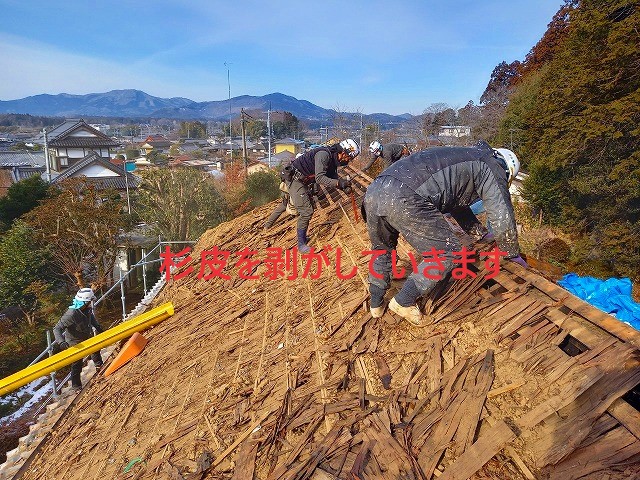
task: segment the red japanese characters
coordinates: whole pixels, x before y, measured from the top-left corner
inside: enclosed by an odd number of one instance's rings
[[[321,277],[324,269],[329,269],[341,280],[348,280],[358,274],[358,266],[351,261],[349,265],[343,265],[342,249],[325,246],[317,252],[313,247],[309,253],[299,254],[297,247],[286,249],[279,247],[267,247],[263,256],[256,250],[245,248],[237,252],[222,250],[215,246],[210,249],[201,251],[197,278],[207,281],[216,278],[230,280],[235,271],[235,276],[242,279],[257,280],[261,278],[272,280],[284,279],[291,281],[300,278],[317,279]],[[488,252],[477,252],[463,247],[461,251],[452,253],[454,266],[450,276],[457,280],[477,277],[477,268],[471,266],[476,260],[476,254],[484,260],[485,278],[492,279],[499,273],[500,258],[508,254],[496,247]],[[190,256],[191,248],[187,247],[176,253],[171,252],[170,247],[166,246],[165,251],[160,253],[161,262],[160,271],[167,281],[171,279],[178,280],[195,272],[194,259]],[[407,253],[413,274],[417,274],[421,261],[426,264],[421,274],[430,279],[440,280],[445,270],[445,251],[433,248],[417,256],[412,252]],[[364,250],[359,254],[370,257],[368,264],[369,275],[382,279],[382,275],[373,269],[376,257],[388,253],[384,250]],[[407,274],[407,269],[399,264],[398,253],[394,249],[391,253],[392,278],[404,278]],[[335,250],[335,264],[332,268],[329,254]],[[265,266],[258,274],[259,265]]]

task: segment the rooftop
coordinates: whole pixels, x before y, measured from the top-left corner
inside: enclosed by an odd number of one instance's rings
[[[242,274],[259,278],[242,279],[237,268],[227,267],[228,278],[198,279],[200,254],[215,247],[233,253],[249,247],[263,259],[267,247],[291,248],[295,243],[295,217],[286,216],[266,234],[261,227],[276,203],[267,205],[205,233],[191,253],[193,272],[166,285],[154,303],[173,302],[176,314],[144,334],[150,340],[143,353],[109,377],[97,376],[78,397],[21,477],[25,480],[48,478],[162,478],[333,479],[338,478],[475,479],[588,478],[628,479],[640,474],[639,412],[624,398],[640,381],[640,333],[592,307],[536,273],[506,261],[492,280],[479,261],[471,267],[476,276],[453,282],[426,300],[425,308],[433,322],[425,328],[413,327],[388,312],[381,319],[373,319],[368,311],[367,257],[360,252],[369,248],[366,227],[343,192],[321,190],[310,230],[311,245],[322,246],[326,260],[300,262],[297,279],[268,279],[268,264],[249,266]],[[359,200],[370,179],[360,172],[351,171]],[[406,259],[408,245],[401,241],[398,251]],[[342,266],[336,271],[339,248]],[[470,237],[460,236],[471,247]]]

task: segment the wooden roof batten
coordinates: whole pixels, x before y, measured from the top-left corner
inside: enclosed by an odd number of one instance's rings
[[[524,479],[632,478],[640,473],[640,414],[625,396],[640,383],[640,335],[532,271],[504,262],[497,277],[487,281],[482,263],[471,266],[477,276],[453,282],[424,300],[432,324],[424,328],[413,327],[388,312],[378,320],[369,315],[366,277],[368,258],[360,254],[369,247],[365,224],[357,220],[348,194],[321,190],[310,231],[312,245],[321,246],[330,264],[317,279],[264,279],[265,265],[249,267],[244,273],[261,277],[255,280],[242,279],[229,270],[230,279],[197,279],[199,258],[213,246],[236,253],[246,247],[261,251],[274,246],[289,248],[295,244],[295,218],[285,216],[269,232],[257,234],[274,205],[267,205],[205,233],[191,253],[194,274],[169,282],[155,302],[173,301],[176,314],[146,334],[150,342],[142,354],[113,376],[95,377],[18,478],[118,478],[133,458],[143,459],[129,469],[133,478],[244,478],[273,479],[396,478],[419,479],[503,478]],[[357,198],[361,199],[370,178],[351,168]],[[346,281],[336,279],[337,247],[341,247],[341,273],[345,275],[355,264],[358,272]],[[401,240],[398,250],[402,256],[411,248]]]

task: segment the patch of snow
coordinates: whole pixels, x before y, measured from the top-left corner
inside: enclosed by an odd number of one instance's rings
[[[22,398],[26,396],[30,396],[29,400],[24,403],[18,410],[7,416],[0,418],[0,425],[6,425],[20,418],[24,415],[37,403],[49,394],[52,390],[51,384],[48,380],[43,385],[43,378],[37,379],[13,393],[4,397],[0,398],[0,402],[4,404],[11,403],[16,403]]]

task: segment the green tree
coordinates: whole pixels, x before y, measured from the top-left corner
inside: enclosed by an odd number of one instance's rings
[[[272,130],[275,138],[279,138],[292,137],[296,135],[300,132],[300,124],[298,118],[290,112],[282,112],[279,119],[272,122]]]
[[[47,197],[49,185],[38,176],[34,176],[16,183],[10,186],[5,196],[0,199],[0,232],[10,228],[13,221],[37,206],[39,202]]]
[[[178,144],[172,144],[170,148],[169,149],[169,155],[173,157],[176,157],[180,155],[180,145]]]
[[[132,160],[140,156],[140,150],[136,148],[131,147],[127,147],[125,150],[126,159],[128,160]]]
[[[267,126],[265,121],[261,120],[251,120],[246,123],[246,130],[247,136],[256,140],[263,136],[267,136]]]
[[[141,133],[141,127],[138,125],[133,124],[129,124],[124,126],[120,128],[120,131],[123,136],[131,137],[135,137],[140,135]]]
[[[640,233],[637,226],[640,219],[640,96],[640,12],[625,9],[626,2],[616,1],[603,4],[594,0],[582,0],[569,12],[568,27],[562,40],[544,65],[522,80],[511,98],[505,119],[523,130],[522,146],[519,152],[531,170],[532,176],[526,184],[525,194],[535,207],[542,209],[548,219],[589,238],[592,252],[608,262],[614,274],[628,274],[638,278],[640,270],[637,247],[640,243]],[[501,137],[505,138],[509,126],[503,121]]]
[[[255,208],[272,201],[279,197],[280,193],[279,187],[280,181],[279,176],[273,171],[267,172],[257,172],[250,175],[246,178],[245,185],[245,191],[243,195],[243,200],[248,202],[249,208]]]
[[[155,165],[159,166],[163,166],[167,164],[168,162],[168,156],[159,152],[159,151],[155,150],[151,150],[146,156],[147,160]]]
[[[196,139],[202,139],[207,138],[207,129],[206,125],[201,122],[197,121],[186,121],[180,123],[180,127],[178,132],[181,137]]]
[[[0,305],[6,306],[18,306],[25,315],[30,325],[34,323],[34,314],[38,307],[39,296],[35,293],[34,284],[39,281],[48,287],[53,285],[50,265],[52,260],[51,249],[40,245],[32,228],[18,220],[7,233],[0,239]]]
[[[165,239],[176,240],[195,240],[208,229],[216,226],[225,220],[227,210],[225,201],[218,191],[211,175],[196,169],[186,168],[178,169],[162,169],[145,171],[142,175],[142,182],[138,191],[138,208],[141,218],[150,225],[156,225],[159,232]]]

